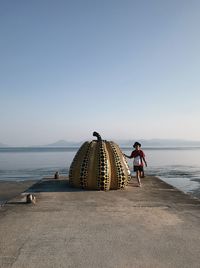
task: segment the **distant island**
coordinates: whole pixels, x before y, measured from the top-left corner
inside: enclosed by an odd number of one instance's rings
[[[121,140],[115,141],[120,145],[125,147],[128,146],[132,146],[133,144],[136,140],[140,142],[141,143],[143,147],[175,147],[200,146],[200,141],[181,140],[179,139],[148,139],[150,140],[142,139],[136,139],[132,140]]]
[[[0,147],[7,147],[9,146],[0,142]]]
[[[138,141],[142,144],[143,147],[175,147],[194,146],[200,146],[200,141],[178,140],[180,139],[151,139],[147,140],[143,139],[135,139],[131,140],[112,140],[115,142],[121,146],[119,147],[132,147],[133,143],[137,140]],[[84,141],[78,142],[68,141],[62,140],[60,140],[56,142],[51,144],[45,145],[45,147],[80,147],[81,143],[82,145]]]
[[[51,144],[43,145],[46,147],[75,147],[79,146],[84,142],[76,142],[70,141],[60,140],[56,142]]]
[[[135,141],[139,141],[142,145],[142,147],[191,147],[200,147],[200,141],[181,140],[179,139],[130,139],[122,140],[106,139],[108,140],[112,140],[117,143],[120,147],[132,147]],[[73,141],[59,140],[55,142],[50,144],[33,146],[22,146],[25,147],[79,147],[86,141]],[[0,143],[0,147],[16,147],[12,145],[12,146],[4,144],[5,143]]]

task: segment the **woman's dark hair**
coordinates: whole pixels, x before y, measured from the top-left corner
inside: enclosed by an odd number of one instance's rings
[[[133,146],[134,148],[138,145],[140,148],[141,146],[142,145],[138,142],[135,142]]]

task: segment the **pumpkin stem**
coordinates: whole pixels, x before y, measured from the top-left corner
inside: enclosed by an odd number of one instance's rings
[[[99,133],[98,133],[94,131],[93,134],[93,136],[97,137],[97,141],[102,141],[102,139]]]

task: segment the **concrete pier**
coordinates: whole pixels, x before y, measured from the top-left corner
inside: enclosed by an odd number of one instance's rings
[[[132,180],[129,186],[124,190],[103,192],[93,191],[84,191],[70,188],[67,179],[61,178],[59,180],[45,179],[36,184],[26,192],[11,200],[4,206],[0,210],[0,267],[25,268],[59,267],[102,268],[144,268],[148,267],[157,268],[164,267],[199,268],[200,242],[200,200],[192,198],[155,177],[145,177],[142,188],[136,187],[136,181]],[[26,193],[33,193],[36,197],[36,204],[25,204]]]

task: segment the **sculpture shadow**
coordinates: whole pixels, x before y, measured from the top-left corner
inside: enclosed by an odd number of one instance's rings
[[[24,192],[32,193],[47,192],[77,192],[84,191],[86,190],[75,188],[74,188],[69,184],[69,180],[63,179],[56,180],[54,179],[49,179],[45,180],[42,180],[33,185]]]
[[[12,205],[35,205],[31,203],[29,204],[27,203],[25,197],[26,199],[27,194],[31,193],[32,194],[36,193],[34,194],[45,192],[84,192],[88,190],[86,190],[77,188],[73,188],[69,183],[69,180],[67,179],[60,179],[46,178],[39,181],[37,182],[28,188],[20,194],[18,194],[9,198],[8,199],[3,201],[0,203],[0,207],[2,207],[7,204]]]

